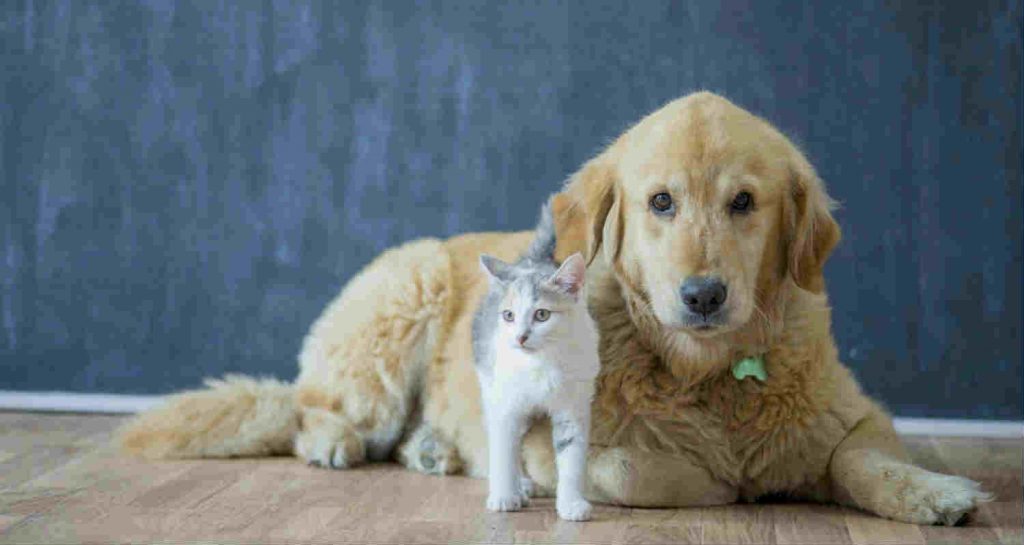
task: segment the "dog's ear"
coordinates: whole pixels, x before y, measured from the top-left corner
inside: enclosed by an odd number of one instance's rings
[[[613,195],[612,204],[606,216],[602,232],[602,240],[601,245],[605,259],[610,264],[614,263],[618,257],[622,244],[624,223],[623,214],[621,203],[623,198],[619,194],[620,188],[613,186],[611,192]]]
[[[789,272],[798,286],[813,293],[821,293],[824,289],[823,268],[828,257],[841,238],[841,231],[831,212],[835,205],[831,198],[826,193],[824,185],[811,165],[803,155],[794,150],[795,157],[791,163],[791,179],[790,190],[793,208],[788,218],[790,226],[788,240],[789,247],[788,266]]]
[[[585,256],[588,265],[592,262],[601,246],[605,231],[605,221],[615,200],[614,168],[604,157],[600,156],[589,162],[570,178],[563,191],[551,197],[551,203],[556,231],[556,243],[555,260],[562,261],[572,254],[579,252]]]

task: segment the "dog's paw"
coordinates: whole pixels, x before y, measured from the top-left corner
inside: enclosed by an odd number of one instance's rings
[[[527,504],[530,498],[536,497],[537,492],[537,488],[532,480],[525,476],[520,476],[520,493],[524,500],[524,505]]]
[[[592,505],[583,498],[569,500],[561,499],[556,500],[556,507],[559,517],[568,521],[585,521],[590,520],[592,513]]]
[[[296,455],[312,466],[336,469],[345,469],[361,463],[365,460],[365,449],[363,443],[357,436],[346,434],[339,438],[330,438],[321,434],[309,433],[303,433],[296,436],[295,447]]]
[[[458,473],[462,468],[462,462],[453,444],[442,438],[424,423],[411,436],[397,451],[397,457],[400,463],[409,469],[426,474],[437,475],[444,475]]]
[[[488,510],[495,512],[503,512],[518,511],[522,508],[524,504],[522,496],[517,492],[512,494],[493,494],[489,495],[486,501],[486,506]]]
[[[953,526],[959,523],[982,502],[990,501],[992,497],[980,489],[979,483],[962,477],[939,474],[913,467],[902,478],[901,486],[897,487],[895,500],[892,504],[893,513],[884,513],[894,519],[917,524],[937,524]]]

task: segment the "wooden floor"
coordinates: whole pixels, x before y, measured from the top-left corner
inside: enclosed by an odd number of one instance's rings
[[[594,522],[568,523],[556,519],[551,500],[540,500],[522,513],[494,514],[484,511],[485,482],[466,478],[422,476],[387,465],[344,471],[317,470],[291,458],[228,461],[142,462],[118,455],[109,447],[109,436],[122,417],[0,413],[0,543],[107,543],[116,542],[317,543],[581,542],[592,543],[916,543],[1022,543],[1022,472],[1024,440],[994,440],[913,438],[907,440],[918,462],[932,470],[958,473],[981,481],[998,499],[983,507],[965,528],[921,527],[883,520],[852,510],[829,506],[794,504],[764,504],[671,510],[630,509],[599,506]]]

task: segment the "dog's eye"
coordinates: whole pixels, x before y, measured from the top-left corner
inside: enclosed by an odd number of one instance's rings
[[[550,311],[546,309],[537,309],[534,314],[534,319],[538,322],[544,322],[548,320],[550,316]]]
[[[662,192],[653,196],[650,201],[650,205],[657,213],[668,213],[672,211],[673,207],[673,202],[672,198],[668,193]]]
[[[502,313],[502,318],[507,322],[512,322],[514,319],[514,313],[510,310],[504,310]]]
[[[750,211],[753,207],[754,203],[752,195],[746,191],[742,191],[736,195],[730,205],[730,211],[737,213],[745,213]]]

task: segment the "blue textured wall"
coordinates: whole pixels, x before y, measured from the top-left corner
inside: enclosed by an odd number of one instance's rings
[[[870,391],[902,415],[1021,418],[1022,307],[1021,2],[820,2],[813,6],[767,2],[588,3],[376,2],[104,2],[4,1],[0,20],[0,389],[161,393],[197,384],[201,377],[235,371],[293,377],[295,355],[308,325],[348,278],[384,248],[415,237],[528,227],[542,198],[604,143],[663,102],[697,88],[714,89],[773,121],[804,147],[844,207],[838,216],[846,238],[827,269],[842,355]]]

